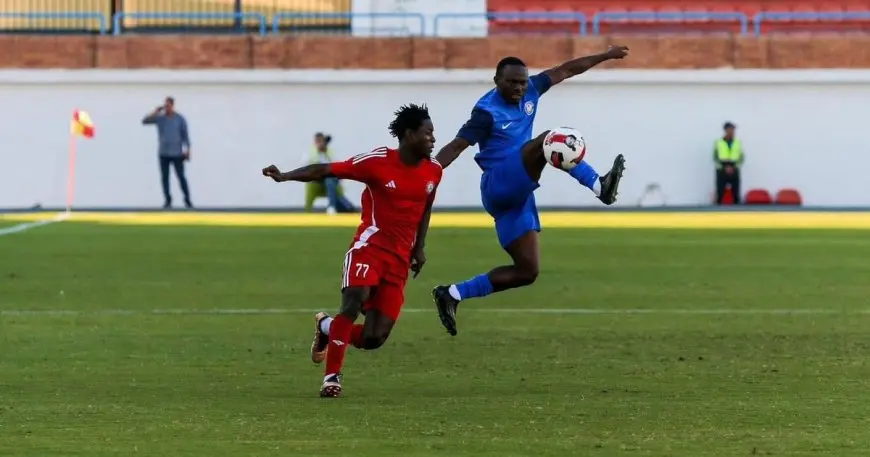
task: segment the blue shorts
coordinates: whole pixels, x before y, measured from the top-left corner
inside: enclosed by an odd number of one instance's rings
[[[482,202],[485,209],[495,219],[495,225],[500,244],[504,248],[527,232],[532,231],[540,232],[541,226],[533,192],[540,186],[528,174],[523,165],[521,155],[518,151],[502,161],[485,170],[482,176],[480,185]]]

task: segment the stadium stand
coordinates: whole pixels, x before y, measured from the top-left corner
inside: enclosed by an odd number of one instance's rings
[[[112,1],[102,0],[2,0],[3,6],[0,10],[0,29],[6,32],[33,33],[43,33],[47,32],[66,33],[96,32],[103,28],[108,27],[108,20],[112,13]]]
[[[271,22],[276,15],[281,18],[281,27],[302,30],[350,31],[351,0],[96,0],[2,0],[4,5],[0,12],[0,30],[7,32],[95,32],[112,26],[117,18],[117,24],[127,32],[171,32],[175,31],[194,32],[225,32],[231,30],[248,31]],[[292,14],[307,14],[305,18],[293,18]],[[310,16],[318,14],[332,15],[322,17]]]
[[[144,28],[189,27],[228,28],[232,27],[248,29],[259,25],[260,18],[266,18],[270,21],[275,14],[310,13],[308,14],[350,13],[352,0],[244,0],[240,2],[233,0],[125,0],[123,6],[126,17],[122,24],[126,28],[136,27],[139,31]],[[282,25],[306,29],[349,29],[350,18],[314,17],[287,19]],[[178,13],[187,13],[189,17],[180,17]],[[147,15],[156,15],[148,19]]]
[[[592,34],[632,33],[655,34],[680,33],[714,33],[719,32],[760,34],[815,31],[838,32],[870,32],[870,0],[835,0],[814,3],[802,0],[626,0],[619,2],[604,0],[488,0],[491,33]],[[0,30],[8,32],[95,32],[112,28],[126,32],[203,32],[254,31],[258,26],[264,34],[266,27],[275,31],[349,33],[353,0],[4,0],[0,13]]]
[[[763,33],[782,32],[829,31],[838,32],[870,30],[870,2],[863,0],[839,0],[823,2],[784,0],[759,0],[741,1],[729,0],[628,0],[617,2],[601,0],[489,0],[488,9],[493,15],[490,23],[492,33],[548,33],[575,34],[578,29],[577,18],[569,19],[568,13],[582,13],[591,25],[591,33],[626,33],[747,32],[746,25],[751,22],[750,32]],[[518,12],[539,14],[536,18],[522,19],[515,16],[506,20],[500,13]],[[550,17],[541,17],[544,12]]]

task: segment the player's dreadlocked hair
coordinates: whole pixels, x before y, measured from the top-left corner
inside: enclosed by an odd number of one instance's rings
[[[431,119],[426,104],[419,105],[409,104],[401,106],[395,113],[396,118],[389,124],[389,130],[392,136],[401,140],[407,130],[415,130],[419,129],[425,120]]]

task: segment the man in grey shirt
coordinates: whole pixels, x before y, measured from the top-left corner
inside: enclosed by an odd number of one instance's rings
[[[159,147],[158,151],[162,186],[164,197],[164,203],[163,208],[167,209],[171,207],[172,201],[169,188],[169,169],[171,165],[174,169],[185,199],[185,205],[188,209],[193,207],[190,197],[189,187],[185,175],[185,161],[190,160],[190,144],[187,123],[184,117],[175,111],[173,97],[167,97],[163,106],[159,106],[142,120],[143,125],[153,125],[157,127]]]

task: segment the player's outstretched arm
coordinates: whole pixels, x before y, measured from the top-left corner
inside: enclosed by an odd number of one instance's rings
[[[616,59],[622,59],[628,55],[629,48],[625,46],[611,46],[607,51],[602,53],[578,58],[563,63],[555,67],[544,72],[551,80],[551,86],[559,83],[567,79],[585,72],[597,65],[606,61]]]
[[[274,165],[270,165],[262,170],[263,175],[271,178],[276,182],[294,181],[301,182],[321,181],[333,175],[330,169],[330,164],[311,164],[286,172],[282,172]]]
[[[460,129],[456,137],[441,149],[436,156],[436,161],[444,168],[448,167],[462,152],[470,146],[474,145],[489,136],[492,130],[493,122],[493,117],[487,110],[476,108],[472,110],[470,118]]]
[[[469,147],[468,141],[461,137],[457,137],[440,149],[440,150],[436,155],[435,160],[444,168],[448,167],[452,162],[456,160],[463,151]]]

